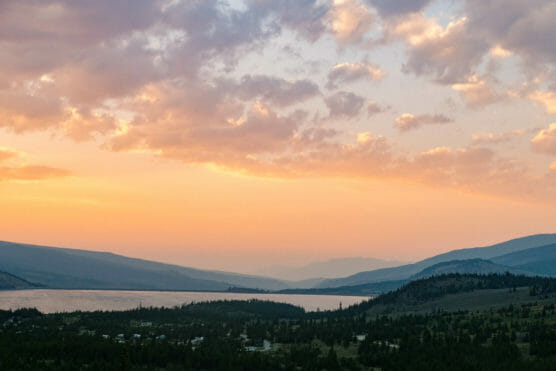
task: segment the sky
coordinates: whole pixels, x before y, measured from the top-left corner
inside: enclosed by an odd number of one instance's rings
[[[0,1],[0,240],[102,251],[202,268],[253,273],[271,265],[300,266],[312,261],[357,256],[413,261],[457,248],[482,246],[530,234],[556,232],[556,2],[549,0],[194,0]]]

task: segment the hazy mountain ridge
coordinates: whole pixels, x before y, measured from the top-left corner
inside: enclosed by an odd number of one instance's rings
[[[497,274],[510,273],[516,275],[526,275],[531,276],[536,275],[535,273],[503,265],[497,264],[491,261],[477,258],[478,259],[455,260],[439,263],[425,269],[410,278],[410,281],[432,277],[447,274]]]
[[[29,245],[6,242],[0,242],[0,270],[4,270],[28,280],[53,288],[141,289],[164,290],[225,290],[231,286],[259,288],[269,290],[277,290],[290,287],[287,283],[273,279],[225,272],[207,271],[167,264],[126,257],[110,253]]]
[[[299,267],[283,266],[274,266],[253,272],[256,274],[283,280],[294,281],[299,281],[322,278],[338,278],[350,275],[363,271],[374,270],[384,268],[389,268],[406,264],[406,262],[392,261],[373,258],[352,257],[346,258],[336,258],[325,261],[313,262]]]
[[[556,275],[556,244],[550,244],[552,245],[547,245],[520,251],[493,258],[492,261],[498,264],[502,264],[510,266],[543,275]]]
[[[39,286],[21,278],[9,273],[0,271],[0,290],[12,290],[19,289],[36,288]]]
[[[509,273],[525,275],[556,275],[556,234],[525,237],[485,247],[457,250],[435,256],[413,264],[362,272],[347,277],[336,279],[313,278],[295,282],[235,273],[203,270],[127,257],[110,253],[20,244],[0,241],[0,271],[6,271],[25,280],[51,288],[92,289],[171,290],[226,291],[230,287],[301,293],[341,294],[352,295],[375,295],[417,279],[449,273],[472,274]],[[319,269],[335,260],[315,264]]]
[[[321,288],[360,285],[368,283],[387,281],[406,280],[417,274],[423,270],[438,263],[456,260],[481,259],[489,259],[517,252],[523,250],[544,246],[556,243],[556,234],[540,234],[515,239],[489,246],[455,250],[434,256],[415,263],[393,268],[388,268],[358,273],[344,278],[325,280],[316,287]]]
[[[337,295],[376,296],[397,289],[414,281],[450,274],[469,275],[469,274],[478,275],[504,274],[509,273],[514,275],[527,276],[534,276],[538,275],[537,273],[498,264],[488,260],[480,259],[469,259],[465,260],[454,260],[446,262],[438,263],[432,266],[428,267],[404,280],[375,282],[357,285],[326,288],[304,289],[287,289],[279,292],[292,294]]]

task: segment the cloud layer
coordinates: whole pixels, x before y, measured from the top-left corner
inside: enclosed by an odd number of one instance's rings
[[[17,180],[30,181],[69,176],[71,172],[67,170],[58,168],[40,165],[29,165],[21,164],[17,166],[4,166],[4,162],[12,162],[10,160],[16,159],[21,155],[16,151],[12,150],[0,149],[0,181]]]
[[[460,145],[437,143],[426,151],[409,153],[391,138],[391,124],[409,140],[425,125],[453,123],[454,131],[465,118],[437,108],[419,110],[404,98],[387,101],[376,92],[383,85],[391,84],[386,92],[406,90],[403,82],[391,83],[388,79],[407,78],[460,99],[461,105],[476,111],[511,101],[541,103],[543,115],[555,114],[556,48],[554,43],[556,6],[547,0],[529,2],[460,0],[448,20],[428,13],[430,1],[336,0],[245,0],[242,5],[214,0],[169,1],[165,2],[119,0],[88,3],[59,0],[21,1],[0,4],[0,129],[22,134],[47,130],[80,141],[98,141],[100,147],[117,152],[146,152],[187,162],[212,164],[252,174],[277,176],[324,175],[359,177],[403,178],[496,193],[506,188],[510,176],[528,180],[523,183],[542,192],[554,185],[531,167],[492,147],[497,143],[521,138],[522,128],[507,128],[507,134],[484,134]],[[68,175],[64,170],[37,166],[2,167],[0,179],[35,179]],[[554,154],[553,124],[533,138],[529,149],[550,155]],[[400,66],[374,61],[380,58],[387,62],[402,59]],[[0,160],[8,160],[11,154],[0,151]],[[434,114],[411,114],[402,112],[439,112]],[[515,74],[505,79],[510,67]],[[393,57],[382,57],[389,50]]]

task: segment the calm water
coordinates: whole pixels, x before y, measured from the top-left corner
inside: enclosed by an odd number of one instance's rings
[[[107,311],[132,309],[140,306],[168,307],[195,302],[223,300],[243,300],[256,299],[287,303],[303,307],[309,311],[333,309],[337,309],[340,304],[344,307],[371,299],[368,297],[317,295],[252,294],[238,293],[192,292],[175,292],[100,290],[22,290],[18,291],[0,291],[0,309],[13,309],[34,307],[44,313],[103,310]]]

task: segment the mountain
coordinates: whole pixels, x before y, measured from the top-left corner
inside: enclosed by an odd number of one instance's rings
[[[352,257],[347,258],[340,258],[319,262],[315,262],[299,267],[279,266],[275,266],[253,272],[256,274],[279,279],[293,281],[298,281],[307,280],[315,278],[336,278],[343,277],[354,274],[358,272],[398,266],[407,264],[403,262],[383,260],[374,258]]]
[[[414,280],[447,274],[451,274],[455,273],[460,274],[479,274],[483,275],[490,274],[499,274],[510,273],[516,275],[535,275],[534,273],[516,268],[494,263],[492,261],[480,259],[470,259],[466,260],[455,260],[439,263],[426,268],[417,274],[410,277],[410,280]]]
[[[398,267],[381,269],[363,272],[358,273],[344,278],[326,280],[320,283],[315,287],[319,288],[360,285],[373,282],[405,280],[425,269],[438,263],[455,260],[482,259],[489,259],[527,249],[553,244],[556,244],[556,234],[540,234],[520,238],[489,246],[455,250],[428,258],[419,262]]]
[[[382,294],[372,300],[362,302],[344,309],[344,313],[366,313],[374,315],[381,314],[402,314],[433,312],[440,310],[455,311],[467,310],[474,311],[481,309],[486,310],[498,307],[529,303],[538,303],[544,300],[547,305],[555,303],[556,283],[556,278],[550,277],[528,276],[508,274],[487,274],[489,275],[451,273],[414,280],[396,289]],[[538,289],[532,291],[533,286]]]
[[[227,290],[230,286],[255,288],[267,290],[278,290],[288,288],[289,284],[275,279],[224,272],[202,270],[126,257],[110,253],[21,244],[0,241],[0,271],[7,271],[24,279],[52,288],[93,289],[168,290]]]
[[[20,289],[37,288],[38,286],[25,280],[21,278],[6,272],[0,272],[0,290],[11,290]]]
[[[292,294],[323,295],[344,295],[367,296],[374,296],[403,287],[413,281],[450,274],[473,275],[509,274],[524,276],[534,276],[538,273],[494,263],[492,261],[480,259],[469,259],[467,260],[455,260],[439,263],[432,266],[428,267],[407,279],[395,281],[382,281],[356,285],[325,288],[303,289],[289,289],[281,290],[280,293]]]
[[[556,275],[556,244],[549,245],[523,250],[496,257],[492,259],[493,262],[536,273],[542,275]]]

